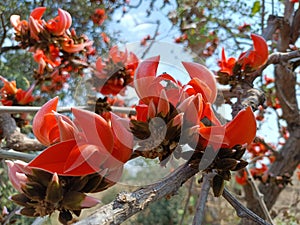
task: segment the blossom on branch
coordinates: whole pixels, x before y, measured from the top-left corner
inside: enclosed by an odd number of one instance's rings
[[[9,81],[5,78],[1,76],[0,75],[0,79],[3,83],[4,84],[2,88],[0,89],[1,99],[2,104],[7,106],[18,105],[28,105],[34,101],[35,97],[32,95],[35,85],[31,85],[26,91],[22,89],[16,87],[16,82],[14,81]]]
[[[220,68],[218,72],[218,82],[225,85],[230,83],[234,84],[234,82],[244,78],[247,74],[255,71],[262,67],[267,61],[268,57],[268,46],[266,42],[263,37],[259,36],[260,35],[251,34],[251,38],[253,41],[253,47],[246,51],[241,53],[238,59],[232,57],[226,58],[224,47],[222,50],[222,54],[221,58],[218,63]]]
[[[195,63],[182,62],[191,79],[187,84],[183,85],[166,72],[156,77],[157,68],[159,63],[159,56],[147,59],[140,63],[134,79],[134,87],[140,99],[140,103],[136,106],[137,114],[136,119],[131,119],[131,129],[140,148],[134,152],[147,158],[158,158],[162,161],[167,158],[175,151],[179,144],[188,144],[193,148],[199,147],[204,150],[207,146],[213,146],[216,152],[220,148],[232,148],[238,145],[250,144],[254,138],[256,131],[256,123],[254,115],[250,107],[243,110],[229,123],[222,125],[215,115],[211,105],[215,101],[217,93],[216,82],[213,74],[203,66]],[[240,124],[247,124],[247,129]]]
[[[109,123],[103,118],[97,114],[73,108],[72,111],[75,117],[74,123],[67,117],[55,112],[59,98],[54,98],[48,102],[42,107],[34,118],[33,127],[34,134],[44,145],[51,145],[31,162],[29,163],[29,167],[42,169],[52,173],[56,173],[60,175],[79,176],[105,171],[108,175],[117,179],[124,163],[130,158],[132,150],[132,135],[124,126],[126,120],[120,118],[112,113],[111,114]]]
[[[93,77],[93,82],[96,90],[105,95],[112,95],[123,94],[125,88],[132,83],[135,71],[139,63],[138,57],[134,53],[126,51],[120,51],[116,45],[109,50],[109,54],[107,58],[99,57],[96,62],[96,69],[95,73]]]

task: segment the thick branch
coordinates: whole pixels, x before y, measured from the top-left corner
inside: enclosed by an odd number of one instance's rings
[[[6,142],[6,147],[14,150],[21,151],[36,151],[41,150],[46,147],[44,146],[40,143],[40,142],[35,139],[28,138],[25,134],[21,133],[19,129],[16,125],[16,123],[14,119],[9,115],[11,114],[4,113],[0,113],[0,130],[2,130],[2,138],[4,138]]]
[[[115,225],[121,223],[136,213],[144,209],[149,204],[166,196],[174,195],[181,186],[181,185],[198,172],[198,170],[190,167],[189,165],[185,164],[179,168],[167,177],[158,183],[152,184],[137,190],[131,193],[124,192],[119,194],[116,200],[104,206],[97,210],[91,215],[84,219],[76,223],[76,225],[98,224],[105,225]]]

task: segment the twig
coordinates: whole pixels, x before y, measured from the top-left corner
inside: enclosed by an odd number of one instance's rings
[[[36,155],[34,154],[25,153],[12,150],[6,150],[0,149],[0,160],[1,158],[6,159],[21,160],[27,162],[31,161]]]
[[[7,36],[7,31],[5,26],[3,13],[0,14],[2,29],[3,27],[2,36],[2,37],[0,41],[0,46],[2,49],[2,46]]]
[[[254,197],[256,198],[259,203],[260,206],[263,211],[264,215],[267,220],[268,221],[272,224],[274,224],[273,220],[272,219],[264,201],[264,196],[259,190],[256,184],[255,183],[254,179],[248,167],[246,167],[245,170],[247,174],[249,184],[251,185]]]
[[[242,218],[246,218],[250,220],[254,221],[259,225],[271,225],[270,223],[264,220],[258,216],[250,210],[241,204],[225,187],[222,195],[233,207],[236,211],[237,215]]]
[[[174,195],[181,186],[184,183],[198,172],[198,169],[192,168],[188,164],[184,164],[165,178],[158,182],[154,184],[148,185],[133,192],[129,193],[126,192],[120,193],[114,201],[102,207],[86,218],[74,224],[79,225],[94,224],[109,225],[107,224],[113,225],[120,224],[131,216],[147,207],[151,203],[164,197]]]
[[[143,59],[149,51],[154,43],[155,43],[155,39],[158,34],[159,26],[160,28],[160,22],[158,19],[156,23],[157,24],[156,28],[154,32],[154,35],[152,39],[153,39],[150,43],[149,45],[143,53],[141,57],[141,59]]]
[[[200,193],[197,202],[195,215],[193,221],[193,225],[202,225],[204,217],[204,212],[208,195],[209,194],[209,190],[211,186],[211,182],[212,178],[216,175],[213,173],[205,173],[203,176],[203,182],[202,184]]]
[[[28,106],[0,106],[0,113],[9,113],[13,114],[16,113],[35,113],[42,107]],[[111,106],[112,111],[118,113],[131,114],[135,114],[135,110],[134,108],[126,107]],[[73,107],[59,107],[56,111],[62,113],[66,112],[70,112],[72,108],[89,109],[89,107],[87,106],[77,106]]]
[[[4,222],[1,224],[6,225],[10,224],[10,220],[15,214],[16,216],[16,212],[21,208],[17,207],[13,209],[14,210],[10,212],[9,215],[8,215],[4,218]]]
[[[255,79],[256,78],[261,75],[262,71],[268,66],[272,64],[279,64],[283,62],[286,62],[292,59],[300,57],[300,50],[294,50],[296,51],[287,52],[289,53],[276,52],[269,55],[268,60],[265,65],[264,65],[254,72],[248,76],[250,78],[250,82],[253,82]]]
[[[194,179],[191,179],[190,182],[188,189],[188,193],[184,208],[184,209],[179,225],[183,225],[184,218],[188,207],[191,195],[192,187],[193,187]]]

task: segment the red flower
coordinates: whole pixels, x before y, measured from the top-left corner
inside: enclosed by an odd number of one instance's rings
[[[32,93],[34,89],[35,86],[33,85],[27,90],[25,91],[19,88],[17,89],[15,81],[10,81],[10,82],[6,79],[4,77],[0,76],[1,81],[5,84],[4,85],[0,90],[2,99],[1,100],[2,104],[7,106],[16,105],[27,105],[35,100],[35,99],[32,95]]]
[[[175,43],[181,43],[188,39],[188,37],[186,33],[185,33],[180,36],[174,39]]]
[[[104,32],[103,32],[100,34],[103,40],[106,44],[110,43],[110,39],[106,33]]]
[[[36,97],[32,96],[32,93],[34,89],[35,85],[31,85],[31,87],[29,89],[25,91],[21,89],[18,89],[18,90],[15,97],[17,101],[18,104],[21,105],[27,105],[35,100],[35,98]]]
[[[30,34],[31,38],[35,39],[36,40],[40,40],[39,35],[40,33],[44,31],[43,22],[41,19],[46,9],[46,7],[37,7],[32,11],[30,15],[28,25],[29,23]]]
[[[16,81],[9,81],[5,78],[1,76],[0,77],[1,81],[5,84],[4,85],[1,89],[2,90],[0,90],[2,94],[9,95],[15,95],[17,92]]]
[[[265,85],[267,85],[271,83],[274,83],[275,81],[275,79],[274,78],[270,78],[266,76],[268,75],[264,75]]]
[[[151,98],[155,103],[161,94],[161,92],[164,88],[168,101],[175,106],[178,102],[180,95],[184,92],[190,95],[195,95],[200,92],[205,100],[205,101],[214,102],[216,97],[217,92],[216,83],[214,76],[210,71],[203,66],[199,64],[188,62],[182,62],[189,75],[191,79],[187,84],[183,86],[170,75],[166,73],[156,76],[157,69],[159,62],[160,57],[156,56],[145,60],[141,63],[137,70],[136,75],[134,81],[134,86],[137,93],[139,97],[144,103],[149,104]],[[162,85],[162,81],[166,81],[166,86]]]
[[[268,46],[266,42],[263,37],[259,36],[260,35],[251,34],[251,37],[253,41],[253,48],[247,51],[242,53],[239,57],[237,63],[241,65],[243,70],[250,68],[251,70],[255,70],[259,68],[265,64],[267,62],[268,58]]]
[[[91,17],[91,18],[94,23],[95,24],[99,26],[101,26],[107,17],[105,13],[105,10],[103,9],[96,9],[94,13]]]
[[[96,62],[96,72],[94,77],[96,89],[101,93],[105,95],[109,95],[110,94],[114,95],[121,94],[125,87],[130,84],[133,80],[134,74],[137,67],[139,63],[139,60],[135,54],[131,52],[129,54],[126,49],[126,51],[120,51],[117,46],[114,46],[110,49],[108,58],[104,59],[99,57]]]
[[[32,125],[33,132],[35,136],[42,144],[47,146],[55,143],[59,141],[60,139],[60,135],[57,121],[54,112],[56,110],[58,102],[58,97],[52,99],[45,104],[44,104],[42,108],[38,111],[33,120],[33,127]]]
[[[233,69],[235,65],[237,60],[235,58],[231,57],[227,59],[224,48],[222,48],[222,55],[221,60],[219,60],[218,64],[221,69],[220,68],[220,72],[225,73],[226,73],[230,76],[233,75]]]
[[[53,144],[57,139],[59,142],[49,147],[33,160],[29,163],[29,167],[36,168],[44,170],[61,175],[78,176],[90,174],[97,172],[107,174],[107,170],[111,171],[110,178],[118,179],[123,165],[131,156],[133,145],[133,137],[126,127],[127,120],[122,119],[111,113],[110,124],[97,114],[82,110],[76,109],[72,109],[75,119],[74,123],[64,116],[53,112],[49,114],[49,111],[55,109],[58,99],[54,98],[43,106],[36,116],[34,121],[33,128],[38,135],[39,140],[44,139]],[[41,118],[45,118],[43,122],[39,122]]]
[[[253,140],[256,134],[256,121],[253,113],[250,107],[248,107],[245,109],[240,111],[234,119],[226,124],[222,126],[216,119],[215,121],[216,125],[207,127],[200,122],[199,134],[207,141],[206,145],[211,143],[215,149],[219,149],[217,148],[224,147],[231,148],[238,144],[242,145],[246,144],[250,144]]]
[[[70,14],[66,11],[62,9],[59,8],[58,11],[58,16],[53,19],[49,20],[46,24],[46,28],[54,35],[59,36],[63,35],[71,26],[72,22],[72,18]]]
[[[243,170],[242,173],[238,173],[235,175],[235,179],[237,183],[241,185],[245,185],[247,182],[247,178],[248,180],[247,174],[245,170]]]
[[[10,17],[10,21],[17,35],[25,35],[29,30],[29,26],[27,21],[26,20],[22,20],[21,22],[20,17],[19,15],[13,15]]]
[[[27,168],[28,164],[22,161],[18,160],[15,161],[5,160],[6,163],[8,168],[8,175],[9,179],[12,184],[14,188],[20,192],[22,192],[22,186],[24,186],[28,180],[27,176],[25,175],[31,173],[31,169]]]
[[[74,40],[65,36],[65,37],[62,43],[61,44],[62,49],[67,52],[70,53],[77,53],[93,45],[93,41],[86,41],[82,43],[74,43]]]
[[[239,32],[242,33],[246,31],[250,30],[251,26],[250,24],[244,23],[243,25],[239,26],[238,27]]]

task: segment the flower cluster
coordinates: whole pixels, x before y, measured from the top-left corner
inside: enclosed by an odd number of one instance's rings
[[[282,187],[290,183],[291,183],[291,175],[286,173],[279,175],[275,176],[274,174],[269,174],[268,171],[270,165],[275,161],[276,157],[280,157],[279,153],[274,145],[270,143],[266,143],[263,138],[256,138],[251,144],[247,146],[247,154],[250,158],[252,162],[250,166],[250,172],[254,179],[260,180],[263,183],[270,183],[272,182],[276,184],[280,187]],[[241,185],[246,185],[248,178],[246,171],[241,170],[237,173],[235,177],[236,182]]]
[[[268,46],[265,40],[260,36],[251,33],[251,37],[253,41],[253,48],[245,52],[241,53],[238,59],[233,57],[227,58],[223,47],[222,52],[222,56],[219,61],[219,65],[220,69],[218,72],[218,81],[222,84],[229,84],[231,80],[243,78],[247,73],[250,73],[258,69],[266,63],[268,58]]]
[[[95,73],[93,77],[93,84],[97,91],[104,95],[108,95],[110,94],[114,95],[121,94],[125,91],[126,86],[132,83],[135,71],[139,64],[139,60],[135,54],[131,52],[128,53],[127,50],[123,51],[119,50],[117,46],[115,46],[110,49],[109,54],[107,58],[103,58],[99,57],[96,62],[96,69]]]
[[[33,53],[33,58],[38,64],[38,68],[35,72],[34,78],[38,81],[37,83],[42,85],[42,91],[50,91],[59,90],[68,77],[69,72],[74,72],[82,75],[82,70],[87,67],[86,62],[89,55],[95,54],[95,51],[92,47],[93,42],[88,39],[86,35],[77,36],[74,30],[69,30],[72,23],[71,15],[66,11],[62,9],[58,9],[58,16],[47,21],[42,18],[44,13],[45,13],[46,7],[38,7],[31,12],[28,20],[20,20],[20,15],[12,15],[10,19],[12,25],[15,31],[15,39],[23,49],[29,48],[29,51]]]
[[[59,210],[64,218],[72,212],[77,216],[82,208],[93,206],[95,202],[83,193],[102,191],[111,186],[120,179],[123,168],[123,164],[131,157],[133,146],[133,136],[128,130],[129,121],[114,114],[110,113],[109,121],[94,113],[78,109],[71,109],[75,118],[74,122],[69,118],[56,112],[56,108],[58,103],[57,97],[45,103],[33,119],[33,131],[36,137],[40,142],[48,147],[39,155],[28,164],[24,165],[19,172],[17,163],[16,171],[19,173],[14,173],[14,165],[9,161],[11,178],[10,178],[16,189],[22,193],[11,197],[14,201],[25,208],[20,212],[25,215],[36,216],[42,216],[51,214],[54,210]]]
[[[32,94],[34,87],[34,85],[30,85],[32,86],[27,90],[26,91],[17,87],[16,85],[16,81],[9,81],[3,77],[1,76],[0,75],[0,79],[3,83],[3,87],[0,90],[1,98],[1,102],[4,106],[21,105],[28,105],[33,102],[35,98]]]
[[[187,84],[182,84],[170,75],[166,73],[156,76],[157,68],[161,57],[157,56],[143,61],[138,68],[134,80],[134,87],[140,99],[140,103],[136,107],[137,114],[135,119],[131,119],[131,129],[135,137],[139,147],[133,153],[148,158],[154,158],[158,157],[162,164],[165,164],[174,152],[174,156],[183,156],[184,152],[181,152],[181,146],[187,144],[196,151],[203,153],[208,146],[212,146],[215,152],[222,148],[233,148],[237,145],[241,145],[252,142],[256,132],[256,122],[251,108],[244,109],[229,123],[222,125],[215,115],[211,104],[215,101],[217,94],[216,82],[213,74],[203,66],[195,63],[182,62],[191,79]],[[247,123],[248,129],[244,129],[241,124]]]
[[[104,9],[98,8],[97,7],[91,17],[91,18],[94,24],[100,26],[102,25],[107,17]]]
[[[245,23],[242,25],[238,26],[238,29],[240,33],[243,33],[250,30],[251,29],[251,25],[246,23]]]

